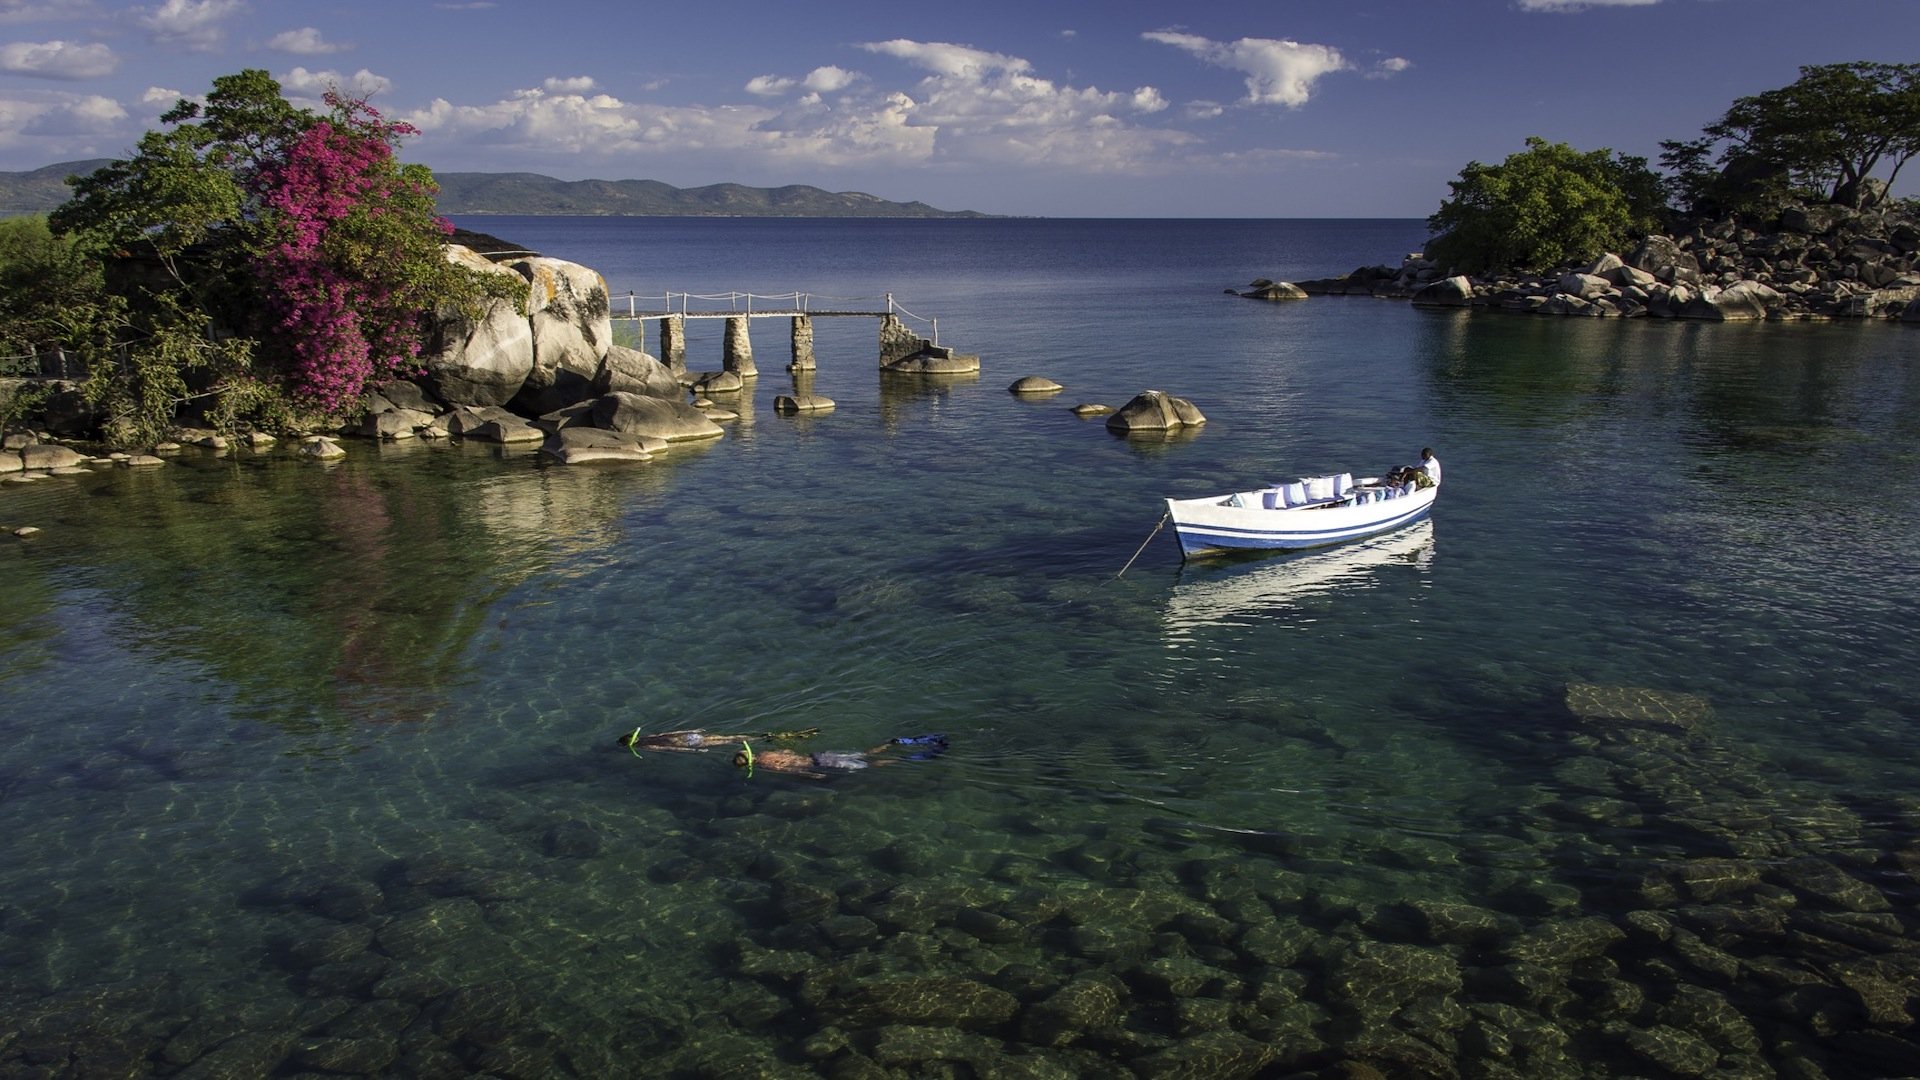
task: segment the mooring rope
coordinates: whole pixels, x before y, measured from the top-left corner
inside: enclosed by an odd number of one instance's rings
[[[1162,515],[1162,517],[1134,554],[1115,576],[1116,581],[1122,576],[1156,536],[1170,518],[1170,511]]]

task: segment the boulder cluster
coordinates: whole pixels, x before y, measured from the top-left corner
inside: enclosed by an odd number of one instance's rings
[[[1360,295],[1407,299],[1424,306],[1476,307],[1523,313],[1596,316],[1678,318],[1716,321],[1872,318],[1920,323],[1920,218],[1899,208],[1864,211],[1824,205],[1791,208],[1763,228],[1731,218],[1704,222],[1679,235],[1651,235],[1625,256],[1608,254],[1591,263],[1539,275],[1505,274],[1477,278],[1454,274],[1418,253],[1407,256],[1399,267],[1368,266],[1339,277],[1291,283],[1257,280],[1239,295],[1262,299],[1298,299],[1313,295]]]

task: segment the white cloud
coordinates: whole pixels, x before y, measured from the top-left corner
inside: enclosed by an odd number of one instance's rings
[[[243,0],[165,0],[159,7],[151,9],[134,9],[145,11],[138,20],[157,42],[202,51],[212,50],[222,42],[225,33],[219,22],[244,9]]]
[[[87,79],[109,74],[117,68],[120,58],[105,44],[82,44],[56,40],[42,43],[12,43],[0,47],[0,70],[10,74],[56,79]]]
[[[298,29],[285,31],[272,37],[267,43],[268,47],[277,51],[298,55],[324,55],[347,51],[353,48],[352,44],[328,42],[317,28],[304,27]]]
[[[43,160],[55,160],[76,156],[92,156],[96,150],[91,142],[74,142],[117,133],[127,117],[126,111],[112,99],[96,95],[63,94],[0,96],[0,146],[30,145],[46,155]]]
[[[1517,0],[1516,7],[1525,12],[1572,13],[1595,7],[1638,7],[1658,4],[1662,0]]]
[[[1309,100],[1315,83],[1323,76],[1352,68],[1339,51],[1329,46],[1306,44],[1284,39],[1244,38],[1231,42],[1217,42],[1194,35],[1170,31],[1143,33],[1143,38],[1176,47],[1210,63],[1245,73],[1249,104],[1278,104],[1297,109]]]
[[[1411,61],[1401,57],[1391,57],[1377,62],[1371,70],[1367,73],[1366,77],[1372,79],[1380,79],[1387,78],[1405,71],[1414,66]]]
[[[803,78],[769,75],[756,76],[746,83],[744,89],[751,94],[764,97],[781,96],[798,87],[814,96],[841,91],[864,78],[861,74],[833,66],[823,66],[814,69]]]
[[[830,93],[842,90],[863,78],[857,73],[829,65],[813,69],[803,81],[804,88],[815,93]]]
[[[1183,168],[1241,170],[1252,160],[1274,164],[1319,160],[1330,156],[1303,149],[1220,154],[1184,126],[1222,113],[1219,103],[1200,101],[1175,111],[1161,90],[1148,85],[1124,91],[1067,85],[1041,76],[1025,58],[957,44],[897,39],[860,45],[875,56],[905,61],[912,69],[905,78],[822,65],[802,76],[764,74],[748,81],[734,103],[667,104],[625,99],[596,89],[589,80],[551,79],[490,102],[469,104],[440,99],[400,117],[423,132],[409,153],[416,158],[489,169],[540,168],[563,157],[630,176],[674,170],[726,179],[765,175],[797,176],[819,169],[933,166],[971,171],[1151,175]]]
[[[356,98],[371,97],[391,89],[391,80],[363,68],[348,77],[334,70],[313,71],[297,66],[290,71],[276,77],[289,101],[309,107],[318,102],[327,91],[336,90]]]
[[[1128,114],[1152,114],[1168,107],[1156,88],[1144,87],[1125,93],[1062,86],[1033,74],[1032,64],[1025,59],[955,44],[894,40],[862,44],[868,51],[905,60],[931,72],[915,89],[904,117],[910,127],[933,130],[938,156],[977,163],[1078,168],[1096,171],[1128,171],[1163,164],[1172,149],[1193,143],[1193,137],[1177,130],[1139,126],[1122,118]]]
[[[143,93],[141,98],[142,104],[170,106],[174,103],[188,96],[179,91],[156,86],[150,86]]]

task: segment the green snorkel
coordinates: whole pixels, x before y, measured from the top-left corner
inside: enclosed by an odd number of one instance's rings
[[[741,756],[743,756],[746,770],[746,778],[750,779],[754,771],[754,755],[750,743],[744,740],[741,744]]]
[[[628,738],[628,743],[631,754],[637,758],[641,757],[638,748],[638,740],[640,736],[641,726],[637,726]]]

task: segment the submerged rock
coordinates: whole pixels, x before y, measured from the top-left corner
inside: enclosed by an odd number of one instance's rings
[[[1060,392],[1065,388],[1053,380],[1040,376],[1026,376],[1017,380],[1009,386],[1009,392],[1016,394],[1048,394]]]
[[[1690,694],[1643,688],[1574,683],[1568,685],[1565,699],[1568,710],[1582,720],[1656,726],[1692,731],[1712,716],[1711,704],[1704,698]]]

